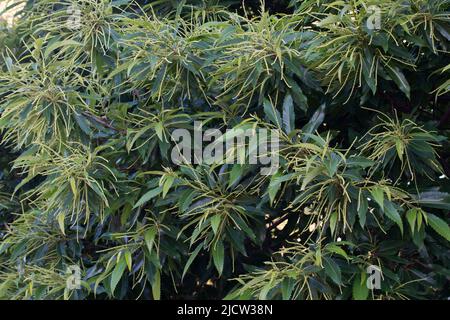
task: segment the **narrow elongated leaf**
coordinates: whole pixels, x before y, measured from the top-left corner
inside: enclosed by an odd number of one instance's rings
[[[398,68],[387,65],[387,70],[390,76],[404,94],[409,98],[410,98],[410,86],[402,71]]]
[[[366,284],[366,275],[365,273],[361,273],[361,274],[355,277],[353,281],[353,289],[352,291],[354,300],[366,300],[369,294],[369,290]]]
[[[397,210],[394,205],[390,201],[386,201],[384,211],[388,218],[395,222],[399,227],[401,231],[402,234],[403,232],[403,223],[401,218]]]
[[[428,223],[437,233],[443,237],[448,241],[450,241],[450,228],[448,224],[442,219],[432,214],[427,214],[428,219]]]
[[[222,242],[218,242],[212,251],[214,264],[220,276],[221,275],[222,275],[224,264],[224,247]]]
[[[283,103],[283,127],[286,133],[288,134],[293,130],[295,129],[295,116],[293,100],[291,95],[286,95],[286,96]]]
[[[165,197],[172,186],[174,182],[175,178],[174,176],[167,176],[163,185],[162,193],[162,197],[165,198]]]
[[[155,275],[154,279],[152,283],[152,291],[153,299],[156,300],[160,300],[161,296],[161,275],[159,270],[158,269],[155,273]]]
[[[75,46],[82,46],[82,44],[74,40],[68,39],[67,40],[61,41],[56,42],[51,45],[47,47],[44,53],[44,57],[46,57],[46,58],[55,50],[59,48]]]
[[[203,243],[200,243],[195,250],[190,254],[188,259],[184,267],[183,273],[182,275],[182,279],[183,279],[189,268],[199,253],[203,246]]]
[[[324,256],[323,263],[325,269],[325,273],[338,285],[342,285],[341,275],[341,271],[339,267],[332,259]]]
[[[411,232],[414,233],[415,226],[417,217],[417,212],[415,208],[411,209],[409,209],[406,214],[406,217],[411,229]]]
[[[59,213],[57,217],[58,224],[62,233],[65,235],[65,217],[64,213]]]
[[[275,106],[267,99],[265,99],[264,102],[264,111],[268,119],[274,124],[280,128],[282,123],[281,120],[281,116],[278,110],[276,110]]]
[[[133,208],[134,209],[146,203],[155,197],[159,195],[162,191],[162,187],[158,187],[155,189],[153,189],[149,191],[140,198]]]
[[[217,234],[221,221],[221,215],[217,214],[211,218],[211,226],[213,230],[214,234]]]
[[[366,222],[366,218],[368,210],[368,203],[367,198],[366,198],[363,196],[361,196],[359,200],[359,205],[358,212],[359,222],[361,227],[364,228]]]
[[[371,194],[373,198],[380,207],[383,211],[384,209],[384,192],[382,188],[378,187],[373,187],[370,191]]]
[[[149,253],[151,253],[153,248],[155,239],[157,232],[157,228],[154,226],[152,226],[145,232],[144,237],[145,242],[148,249]]]
[[[114,294],[116,287],[122,277],[124,272],[126,268],[126,263],[125,259],[123,255],[121,255],[119,260],[116,264],[111,276],[111,293]]]

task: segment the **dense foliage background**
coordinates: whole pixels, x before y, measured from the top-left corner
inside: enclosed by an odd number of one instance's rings
[[[359,299],[448,298],[450,294],[450,183],[449,40],[450,36],[449,1],[419,0],[328,1],[324,0],[260,1],[168,0],[150,1],[106,0],[28,0],[11,27],[4,23],[0,26],[0,153],[0,299],[108,299],[242,298],[269,299]],[[204,121],[205,128],[259,127],[277,129],[281,137],[281,166],[274,176],[262,176],[258,165],[176,165],[170,160],[171,132],[179,127],[192,130],[194,121]],[[382,288],[371,291],[365,286],[368,265],[379,265],[383,275]],[[82,289],[72,290],[66,286],[68,266],[81,266]],[[369,28],[368,19],[373,19],[374,7],[380,18],[379,28]],[[79,29],[69,23],[77,23],[71,4],[81,10]]]

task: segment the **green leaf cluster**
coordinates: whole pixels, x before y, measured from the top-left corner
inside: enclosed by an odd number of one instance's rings
[[[447,299],[449,295],[450,257],[450,163],[449,54],[449,2],[443,0],[265,1],[185,0],[181,1],[123,0],[19,0],[21,7],[12,25],[0,24],[0,299],[378,299]],[[221,163],[174,164],[170,155],[175,144],[170,135],[179,128],[194,132],[196,121],[202,121],[204,129],[232,130],[222,140],[234,139],[233,130],[255,128],[275,130],[280,138],[279,166],[273,176],[261,175],[262,165]],[[382,272],[381,289],[369,290],[366,285],[368,266],[377,266]],[[76,265],[81,269],[81,287],[67,287],[67,268]],[[379,28],[368,27],[375,5],[380,14]],[[234,148],[230,153],[248,160],[247,148]],[[80,25],[73,29],[73,6],[80,10]]]

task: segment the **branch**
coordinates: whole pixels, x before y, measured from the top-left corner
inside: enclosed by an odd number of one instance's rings
[[[106,127],[115,131],[118,132],[124,133],[125,132],[124,130],[120,130],[114,127],[109,120],[105,118],[99,117],[89,112],[85,111],[84,110],[83,115],[84,115]]]

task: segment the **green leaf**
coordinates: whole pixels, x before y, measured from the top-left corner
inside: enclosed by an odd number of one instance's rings
[[[61,231],[65,236],[65,214],[63,213],[59,213],[57,216],[58,225],[59,225]]]
[[[114,296],[114,292],[117,285],[120,280],[121,279],[126,267],[126,263],[125,259],[123,255],[121,255],[119,260],[116,264],[111,276],[111,292]]]
[[[410,209],[409,209],[406,214],[406,217],[411,229],[411,233],[414,233],[415,226],[416,222],[417,214],[417,210],[414,208]]]
[[[148,249],[149,253],[151,253],[153,247],[157,232],[157,230],[156,226],[152,226],[145,232],[144,236],[144,240]]]
[[[418,229],[420,229],[422,225],[422,221],[424,217],[426,223],[428,223],[428,218],[425,212],[424,212],[420,209],[416,209],[417,214],[417,218],[416,220]]]
[[[338,167],[341,162],[341,158],[333,152],[328,158],[324,160],[324,164],[328,172],[328,174],[331,178],[332,177],[336,174]]]
[[[129,271],[133,270],[132,269],[132,255],[130,250],[126,250],[124,253],[125,260]]]
[[[76,198],[78,194],[78,189],[77,189],[75,180],[72,176],[69,180],[71,188],[74,198]]]
[[[271,179],[268,188],[268,192],[271,205],[274,202],[276,195],[278,192],[280,188],[282,183],[280,178],[281,174],[282,173],[278,172],[271,176]]]
[[[279,112],[268,99],[264,99],[264,111],[268,119],[274,124],[280,128],[281,128],[281,116]]]
[[[180,198],[179,203],[179,207],[181,212],[184,213],[191,205],[194,198],[198,195],[196,191],[194,190],[189,190],[189,189],[185,191]]]
[[[224,264],[224,247],[222,242],[220,240],[213,249],[213,252],[212,252],[214,264],[220,276],[222,275]]]
[[[398,156],[398,157],[402,162],[403,160],[403,158],[405,147],[403,143],[400,139],[397,139],[396,142],[396,148]]]
[[[342,284],[341,275],[341,271],[338,265],[331,259],[327,257],[324,257],[323,261],[324,269],[325,267],[325,272],[337,285],[341,285]]]
[[[397,85],[404,94],[409,98],[410,98],[410,86],[404,75],[401,70],[397,67],[392,67],[388,65],[386,65],[387,67],[386,71],[387,71],[389,75],[392,79]]]
[[[153,278],[152,285],[152,291],[153,299],[156,300],[160,300],[161,294],[161,277],[160,272],[158,269],[155,273],[154,280]]]
[[[271,289],[272,287],[272,283],[270,280],[262,289],[260,292],[259,296],[259,300],[265,300],[267,299],[267,295]]]
[[[182,281],[184,277],[190,266],[193,262],[196,257],[199,253],[202,248],[203,244],[202,242],[201,244],[199,244],[195,250],[190,254],[188,259],[185,265],[182,276]]]
[[[158,122],[155,126],[155,132],[157,135],[159,140],[161,141],[165,141],[163,131],[164,133],[164,128],[162,123],[160,122]]]
[[[382,188],[378,187],[375,187],[371,188],[370,192],[373,198],[383,211],[384,209],[384,192]]]
[[[164,182],[162,192],[162,197],[165,198],[165,197],[172,186],[175,179],[175,177],[173,176],[167,176]]]
[[[333,15],[331,14],[327,16],[323,19],[321,20],[316,24],[320,27],[322,27],[339,22],[340,21],[340,17],[337,15]]]
[[[78,46],[82,46],[82,44],[76,41],[69,39],[68,40],[60,41],[54,43],[47,47],[44,53],[44,57],[47,58],[50,54],[53,51],[59,48],[63,47]]]
[[[134,205],[133,209],[134,209],[146,203],[155,197],[159,195],[162,191],[162,187],[158,187],[158,188],[150,190],[140,198],[138,202]]]
[[[11,72],[13,69],[13,61],[10,57],[6,57],[4,58],[5,64],[9,72]]]
[[[363,168],[365,168],[373,166],[375,163],[375,162],[364,157],[357,156],[353,156],[347,159],[346,158],[346,162],[347,166],[357,166]]]
[[[437,233],[443,237],[448,241],[450,241],[450,228],[446,222],[442,219],[432,214],[427,214],[428,223]]]
[[[415,195],[414,198],[416,198],[418,203],[423,207],[427,207],[448,210],[450,210],[450,194],[433,190],[429,191],[427,191],[419,194],[419,196]]]
[[[215,235],[217,235],[218,230],[221,222],[221,215],[219,214],[217,214],[211,218],[211,226]]]
[[[244,166],[240,164],[234,164],[230,173],[228,187],[230,187],[235,183],[239,181],[239,180],[242,176],[244,168]]]
[[[320,266],[322,266],[322,254],[320,246],[315,252],[315,265]]]
[[[403,225],[402,220],[397,210],[390,200],[385,202],[385,207],[384,211],[388,218],[395,222],[398,225],[400,229],[402,234],[403,234]]]
[[[326,105],[325,103],[318,108],[310,119],[308,123],[302,128],[302,130],[306,135],[305,134],[303,138],[303,142],[306,142],[309,138],[307,134],[311,134],[315,132],[323,122],[325,117],[325,113]]]
[[[368,203],[367,198],[362,195],[360,198],[358,212],[359,222],[361,227],[364,228],[366,222],[366,218],[368,210]]]
[[[293,130],[295,129],[295,117],[294,106],[292,97],[289,93],[285,98],[283,104],[283,126],[286,133],[288,134]]]
[[[350,260],[348,255],[347,254],[342,248],[337,245],[333,244],[328,244],[325,246],[325,250],[329,252],[337,254],[341,256],[347,260],[348,261]]]
[[[311,170],[308,171],[303,180],[300,191],[304,191],[306,188],[306,186],[320,174],[321,174],[322,168],[320,167],[316,167]]]
[[[367,276],[365,273],[361,273],[360,275],[356,276],[353,282],[353,286],[352,291],[354,300],[367,300],[367,298],[369,294],[369,290],[366,284],[366,280]]]
[[[2,300],[6,300],[8,296],[8,290],[14,286],[14,282],[11,280],[7,280],[0,284],[0,299]]]
[[[295,287],[296,282],[294,279],[290,278],[284,278],[281,284],[282,299],[285,300],[289,300]]]
[[[91,134],[92,136],[92,131],[89,124],[88,120],[84,116],[79,114],[75,114],[75,119],[81,130],[86,134],[90,136]]]
[[[331,235],[335,235],[334,234],[336,227],[338,215],[336,211],[332,213],[330,217],[330,225]]]

